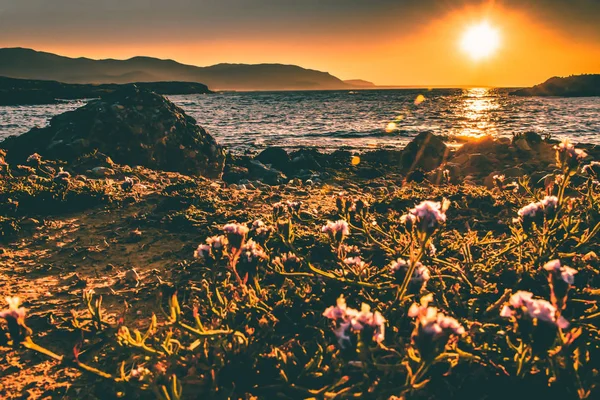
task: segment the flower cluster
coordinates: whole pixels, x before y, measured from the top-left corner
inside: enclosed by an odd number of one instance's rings
[[[547,271],[549,271],[549,275],[548,279],[551,290],[551,298],[552,304],[562,311],[566,306],[567,296],[570,288],[574,283],[575,278],[574,277],[578,271],[567,266],[562,266],[560,260],[552,260],[545,264],[543,268]]]
[[[519,218],[514,220],[516,222],[520,222],[526,230],[530,229],[534,223],[537,225],[541,225],[546,217],[546,219],[550,219],[555,216],[558,209],[558,198],[555,196],[547,196],[541,201],[537,202],[533,202],[519,210],[518,213]]]
[[[543,268],[548,271],[556,275],[566,283],[570,285],[574,285],[574,276],[578,271],[574,269],[567,266],[562,266],[560,260],[552,260],[545,264]]]
[[[272,263],[281,267],[287,271],[294,271],[298,270],[302,263],[302,259],[298,257],[292,252],[288,252],[274,258]]]
[[[374,343],[380,343],[384,340],[385,334],[385,326],[386,320],[378,311],[372,312],[369,305],[363,304],[360,311],[347,307],[344,296],[343,295],[338,298],[336,306],[331,306],[324,311],[323,316],[336,322],[336,328],[334,332],[338,340],[339,345],[343,348],[346,348],[346,344],[352,344],[352,340],[351,333],[362,333],[361,337],[364,340],[370,337]]]
[[[271,234],[274,230],[272,226],[269,226],[265,224],[262,220],[257,220],[253,222],[252,226],[252,230],[256,239],[260,239],[262,241],[268,239]]]
[[[0,312],[0,317],[6,320],[11,339],[17,343],[21,342],[25,335],[30,331],[25,324],[26,314],[26,309],[20,306],[21,302],[19,297],[13,297],[7,296],[5,299],[8,305],[8,309]]]
[[[567,169],[571,171],[576,171],[579,165],[588,155],[585,151],[575,148],[573,144],[570,143],[569,139],[565,139],[559,145],[555,146],[557,161],[558,165],[564,169]]]
[[[278,202],[273,205],[273,211],[274,219],[278,218],[289,213],[290,214],[298,214],[303,203],[299,201],[286,201],[284,202]]]
[[[336,270],[337,273],[341,275],[347,275],[348,272],[350,272],[356,276],[363,276],[368,268],[368,264],[363,261],[358,255],[353,257],[349,257],[345,258],[343,262],[344,268],[343,270]]]
[[[227,237],[220,235],[222,236],[216,236],[210,237],[206,239],[205,244],[200,244],[194,252],[194,257],[199,259],[204,262],[215,261],[221,259],[226,249],[228,242]]]
[[[369,205],[367,201],[363,199],[358,199],[356,200],[352,197],[341,194],[336,197],[336,205],[338,214],[343,215],[347,215],[352,216],[357,215],[364,216],[368,209]]]
[[[430,278],[430,272],[428,268],[421,263],[417,261],[410,282],[413,287],[409,286],[409,292],[416,293],[423,289],[426,285]],[[410,267],[410,262],[400,258],[390,264],[389,268],[397,284],[399,284],[403,282]]]
[[[566,329],[570,323],[563,317],[558,315],[558,310],[548,301],[541,299],[533,299],[533,294],[525,291],[518,291],[510,297],[508,304],[504,305],[500,313],[501,317],[519,319],[527,317],[532,320],[537,321],[556,326],[562,329]]]
[[[465,329],[455,318],[447,316],[441,312],[435,307],[430,307],[429,304],[433,299],[433,295],[429,294],[421,299],[420,304],[414,303],[410,308],[408,312],[409,317],[416,318],[416,325],[412,335],[412,339],[413,343],[418,350],[422,358],[430,361],[442,351],[452,336],[460,336],[465,333]]]
[[[232,247],[236,249],[240,249],[250,229],[245,225],[234,223],[224,225],[223,230],[227,237],[229,243]]]
[[[446,222],[446,212],[449,207],[449,201],[445,200],[442,202],[424,201],[409,211],[409,213],[401,217],[401,221],[409,229],[415,227],[421,232],[430,234]]]
[[[350,234],[349,226],[347,222],[343,220],[339,220],[335,222],[328,221],[326,225],[322,227],[322,232],[329,235],[334,241],[341,242],[344,238]]]
[[[261,262],[269,258],[267,255],[259,244],[254,241],[255,240],[250,239],[242,246],[239,258],[239,262],[238,266],[240,274],[243,275],[247,274],[254,277],[258,272],[258,267]]]

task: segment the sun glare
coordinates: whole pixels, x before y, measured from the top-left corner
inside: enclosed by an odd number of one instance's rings
[[[500,35],[497,29],[493,27],[487,22],[482,22],[468,28],[463,35],[461,43],[462,50],[470,56],[474,60],[480,60],[488,57],[494,54],[500,46]]]

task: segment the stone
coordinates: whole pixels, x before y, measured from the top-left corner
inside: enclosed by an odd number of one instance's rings
[[[270,165],[274,168],[283,171],[287,170],[290,160],[288,153],[282,148],[278,147],[269,147],[256,156],[255,159],[266,165]]]
[[[520,150],[529,152],[533,150],[532,149],[529,145],[528,141],[524,138],[520,138],[520,139],[515,140],[514,145]]]
[[[439,137],[429,132],[423,132],[410,142],[402,152],[401,160],[401,164],[404,169],[413,169],[420,168],[426,171],[430,171],[438,167],[445,161],[449,154],[449,150],[443,140]]]
[[[0,147],[8,150],[9,159],[21,162],[33,153],[39,153],[43,158],[55,159],[71,162],[86,154],[98,151],[105,154],[117,163],[127,165],[140,165],[148,168],[216,178],[221,176],[225,160],[225,153],[223,149],[205,129],[197,125],[195,120],[178,107],[164,97],[132,84],[122,86],[117,90],[97,100],[92,101],[76,110],[64,113],[52,118],[49,125],[44,128],[36,128],[18,137],[11,137],[0,143]]]
[[[282,172],[270,167],[268,167],[259,161],[257,160],[251,160],[249,164],[249,172],[252,179],[260,179],[265,183],[271,185],[277,185],[287,180],[287,178]]]
[[[96,167],[91,170],[92,174],[98,177],[107,177],[112,176],[116,173],[113,169],[105,167]]]

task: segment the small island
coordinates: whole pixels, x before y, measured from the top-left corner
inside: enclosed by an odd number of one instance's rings
[[[0,77],[0,106],[24,105],[51,104],[66,100],[75,100],[97,98],[114,92],[124,85],[118,84],[71,84],[54,81],[17,79],[4,77]],[[134,84],[139,88],[146,89],[162,95],[205,94],[212,93],[205,84],[193,82],[142,82]]]
[[[600,96],[600,74],[586,74],[582,75],[574,75],[567,77],[554,77],[549,79],[543,83],[529,88],[520,89],[511,93],[512,95],[521,96],[545,96],[568,97],[577,97]]]

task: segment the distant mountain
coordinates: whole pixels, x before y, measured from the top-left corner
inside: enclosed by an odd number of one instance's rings
[[[356,88],[375,88],[377,87],[374,83],[367,81],[359,79],[355,79],[351,80],[344,80],[344,84],[345,83]]]
[[[588,74],[584,75],[577,75],[566,77],[554,77],[541,84],[532,87],[517,90],[511,93],[512,95],[523,96],[551,96],[574,97],[600,96],[600,74]]]
[[[353,87],[326,72],[307,69],[292,65],[272,64],[222,64],[206,67],[200,67],[181,64],[175,61],[146,57],[136,57],[126,60],[96,60],[85,58],[70,58],[24,48],[0,48],[0,76],[25,79],[50,80],[68,83],[79,83],[88,84],[173,81],[205,83],[211,90],[294,90],[347,89]]]
[[[54,81],[30,80],[0,77],[0,106],[15,105],[52,104],[60,100],[68,100],[97,98],[117,90],[122,84],[68,84]],[[211,93],[207,86],[199,83],[181,82],[144,82],[135,84],[139,87],[150,90],[159,94],[166,95],[191,94],[202,94]]]

